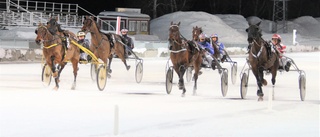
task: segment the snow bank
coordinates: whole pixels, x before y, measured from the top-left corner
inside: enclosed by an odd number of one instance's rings
[[[205,12],[174,12],[176,13],[167,14],[151,21],[150,27],[151,31],[151,34],[156,35],[162,40],[167,40],[168,36],[168,30],[172,21],[175,23],[181,22],[180,27],[180,31],[182,35],[188,39],[192,39],[192,28],[197,26],[202,28],[203,29],[205,34],[210,35],[215,33],[219,34],[219,39],[222,41],[228,41],[228,43],[246,43],[246,37],[233,28],[226,24],[222,19],[215,15],[209,14]]]

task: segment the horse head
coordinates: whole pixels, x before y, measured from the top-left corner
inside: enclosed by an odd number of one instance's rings
[[[194,41],[199,41],[199,35],[203,32],[202,27],[201,27],[195,26],[197,27],[193,27],[192,36],[192,37]]]
[[[180,39],[180,31],[179,30],[180,22],[176,24],[172,22],[171,23],[169,30],[169,40],[171,40],[176,41]]]
[[[248,39],[247,39],[249,43],[251,43],[255,40],[259,40],[261,38],[262,34],[261,31],[262,33],[262,31],[259,26],[261,22],[260,22],[256,24],[249,24],[249,28],[246,29],[246,31],[248,34]]]
[[[95,23],[94,18],[91,16],[86,16],[84,19],[82,28],[80,29],[86,33],[88,32],[92,32],[92,28]]]
[[[37,35],[36,39],[35,40],[36,44],[40,45],[42,41],[43,42],[45,40],[48,34],[48,30],[46,26],[45,26],[41,23],[39,23],[38,27],[35,31],[35,32]]]

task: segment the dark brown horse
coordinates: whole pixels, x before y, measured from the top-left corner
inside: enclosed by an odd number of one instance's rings
[[[91,36],[91,42],[90,49],[96,57],[101,59],[105,64],[106,66],[108,63],[108,59],[111,54],[111,50],[110,39],[100,31],[93,17],[89,17],[87,16],[84,21],[81,30],[87,33],[90,32]]]
[[[37,36],[35,40],[38,45],[40,45],[43,41],[43,56],[45,57],[46,63],[46,64],[50,66],[52,72],[55,79],[55,81],[56,85],[54,89],[58,91],[60,79],[59,81],[60,74],[64,68],[68,61],[71,61],[73,68],[74,77],[74,81],[71,89],[75,89],[76,85],[76,81],[80,51],[78,47],[70,43],[70,45],[68,49],[67,49],[63,46],[63,42],[66,38],[61,33],[57,31],[56,33],[52,34],[51,34],[46,26],[40,23],[36,31]],[[71,34],[69,35],[73,35],[76,36],[71,32],[67,32]],[[72,36],[68,38],[72,39]]]
[[[258,85],[257,96],[259,97],[258,101],[262,101],[263,99],[264,94],[262,90],[262,85],[267,85],[267,81],[264,79],[264,75],[263,71],[271,72],[272,76],[271,80],[274,87],[276,80],[277,70],[279,66],[279,58],[277,53],[276,50],[269,46],[267,42],[264,40],[262,38],[261,30],[259,26],[261,22],[258,23],[253,25],[249,24],[249,28],[247,29],[246,30],[248,34],[248,41],[251,46],[249,53],[249,62],[253,73],[256,78],[257,84]]]
[[[199,35],[203,33],[202,27],[201,27],[195,26],[197,27],[193,27],[192,34],[192,39],[195,41],[199,41]]]
[[[176,73],[178,74],[179,78],[179,89],[183,91],[181,96],[185,96],[186,89],[185,88],[184,81],[183,77],[187,68],[191,66],[192,66],[195,71],[194,76],[193,75],[194,81],[193,94],[196,94],[197,85],[197,81],[201,63],[202,61],[202,57],[201,52],[196,42],[186,40],[180,33],[179,28],[180,22],[176,24],[175,25],[172,21],[171,24],[169,28],[169,40],[171,52],[170,55],[171,62],[173,63],[173,67]]]

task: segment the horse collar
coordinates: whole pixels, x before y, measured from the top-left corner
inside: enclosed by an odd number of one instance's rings
[[[253,57],[257,58],[257,60],[260,55],[261,55],[263,48],[263,47],[262,45],[258,53],[256,54],[258,55],[253,54],[252,50],[250,50],[252,55],[253,55]]]

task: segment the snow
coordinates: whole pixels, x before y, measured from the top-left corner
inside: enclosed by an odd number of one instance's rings
[[[294,71],[278,73],[275,89],[275,99],[272,103],[272,110],[268,105],[268,92],[272,91],[272,85],[264,86],[265,101],[257,103],[256,88],[254,76],[250,74],[247,99],[240,99],[239,89],[240,85],[240,73],[245,61],[245,57],[232,56],[232,59],[238,63],[237,81],[235,85],[231,85],[230,72],[230,65],[226,63],[221,64],[229,70],[229,81],[227,97],[222,97],[220,89],[220,76],[217,71],[202,68],[203,74],[199,76],[197,95],[192,95],[193,82],[186,83],[187,92],[185,97],[181,97],[181,92],[177,86],[177,74],[174,75],[174,83],[171,94],[167,94],[165,88],[165,68],[168,58],[145,58],[143,62],[143,78],[140,84],[135,83],[135,67],[133,66],[127,72],[119,59],[114,59],[112,65],[113,71],[111,79],[108,79],[107,85],[104,91],[99,91],[95,82],[90,81],[90,64],[80,64],[78,74],[76,90],[70,90],[73,79],[72,68],[69,63],[61,74],[60,89],[53,92],[53,83],[48,87],[42,86],[41,79],[41,63],[17,64],[0,64],[0,137],[36,137],[40,136],[53,137],[69,136],[86,137],[90,136],[105,137],[115,136],[120,137],[193,137],[197,136],[206,137],[218,136],[225,137],[235,136],[254,137],[259,136],[264,137],[279,136],[302,137],[300,136],[319,137],[319,82],[320,56],[319,52],[310,52],[308,53],[290,53],[286,55],[293,58],[299,68],[306,72],[307,84],[306,101],[300,101],[298,82],[298,73]],[[114,135],[115,106],[119,108],[119,126],[118,135]],[[135,60],[129,60],[128,65],[135,65]],[[271,76],[266,74],[266,79],[270,83]]]
[[[246,18],[240,15],[230,14],[219,14],[215,15],[209,14],[205,12],[198,12],[190,11],[188,12],[176,12],[169,14],[167,14],[152,20],[150,26],[152,35],[156,35],[163,40],[167,40],[168,30],[171,22],[177,23],[181,22],[180,26],[180,31],[182,35],[188,39],[191,39],[192,33],[192,28],[196,26],[203,28],[205,34],[210,35],[214,33],[219,34],[219,41],[224,43],[233,44],[247,44],[247,34],[245,30],[248,26],[248,22],[255,24],[261,21],[261,25],[260,26],[263,31],[263,39],[270,40],[272,36],[271,28],[270,26],[272,21],[258,18],[260,17],[253,16]],[[282,43],[288,46],[293,46],[293,29],[297,29],[297,40],[300,45],[319,45],[320,39],[320,25],[319,18],[308,16],[304,16],[296,19],[287,21],[288,27],[288,33],[283,33],[282,29],[278,32],[282,37]]]

